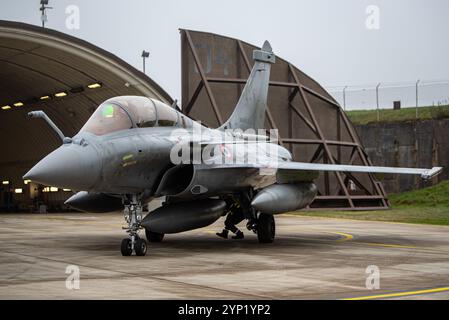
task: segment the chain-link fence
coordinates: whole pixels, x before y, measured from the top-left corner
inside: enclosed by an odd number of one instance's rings
[[[340,104],[346,110],[394,109],[405,108],[436,107],[449,105],[449,80],[423,81],[414,81],[398,83],[380,83],[368,85],[325,87]]]

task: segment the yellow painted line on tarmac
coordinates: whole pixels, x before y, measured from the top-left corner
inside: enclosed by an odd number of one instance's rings
[[[338,239],[337,242],[344,242],[348,241],[353,240],[354,236],[350,234],[339,232],[329,232],[329,233],[338,235],[342,237],[343,238]]]
[[[375,295],[350,298],[341,299],[344,300],[364,300],[381,299],[399,297],[411,296],[418,295],[436,293],[444,292],[448,292],[449,291],[449,287],[444,287],[442,288],[438,288],[422,290],[403,292],[387,294]]]
[[[393,248],[414,249],[418,249],[423,247],[421,247],[406,245],[393,244],[379,243],[374,243],[366,242],[354,241],[350,243],[372,246],[381,247]],[[328,232],[326,233],[335,234],[340,236],[343,237],[339,239],[335,242],[345,242],[350,241],[354,239],[354,236],[350,234],[346,233],[338,232]]]
[[[429,248],[415,246],[395,244],[380,243],[376,243],[357,241],[351,241],[354,239],[354,235],[348,233],[338,232],[333,232],[321,231],[328,234],[337,235],[341,237],[337,240],[325,239],[318,239],[321,241],[343,243],[350,241],[354,244],[360,245],[364,245],[376,247],[392,248],[405,249],[427,249]],[[215,235],[217,231],[216,231],[206,229],[202,232],[206,234],[211,234]],[[310,240],[309,238],[305,238],[301,238],[305,240]],[[297,237],[293,237],[296,239],[301,239]],[[315,231],[320,231],[319,229]],[[311,240],[316,240],[315,238]],[[444,250],[440,252],[445,252]]]
[[[412,249],[416,249],[425,248],[423,247],[412,246],[406,245],[393,244],[379,243],[375,243],[356,241],[354,241],[350,243],[352,243],[362,245],[375,246],[379,247],[394,248]],[[339,243],[350,241],[354,239],[354,236],[350,234],[341,232],[327,232],[325,233],[332,234],[333,234],[341,236],[342,238],[337,240],[336,242],[341,242]],[[294,215],[290,215],[286,214],[289,216],[296,216]],[[340,220],[344,220],[346,219],[342,219]],[[359,220],[354,220],[357,221]]]
[[[416,223],[398,222],[391,221],[373,220],[366,220],[350,218],[328,217],[322,216],[318,216],[295,214],[283,214],[279,216],[291,217],[302,218],[317,219],[326,220],[349,221],[355,222],[370,223],[379,223],[396,225],[413,226],[419,227],[420,226],[430,227],[441,228],[449,228],[449,225],[443,225],[421,224]]]
[[[423,248],[421,247],[404,245],[391,244],[377,243],[359,242],[355,242],[353,243],[359,244],[371,246],[385,247],[392,248],[401,248],[410,249],[414,249]]]
[[[334,241],[338,242],[344,242],[348,241],[353,240],[354,236],[350,234],[339,232],[326,232],[324,233],[336,235],[342,237]],[[217,231],[211,230],[206,230],[208,229],[202,231],[205,234],[211,234],[215,235]],[[335,240],[327,239],[319,239],[322,241],[333,241]],[[294,238],[298,239],[298,237],[294,237]],[[302,238],[307,240],[309,240],[306,238]]]

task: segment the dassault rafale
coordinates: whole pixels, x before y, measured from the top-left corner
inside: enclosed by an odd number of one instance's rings
[[[246,219],[247,229],[256,233],[260,243],[272,243],[275,237],[275,215],[305,208],[312,202],[317,194],[317,188],[314,183],[320,172],[390,173],[419,175],[424,179],[429,179],[440,173],[442,168],[423,169],[308,163],[294,162],[291,153],[277,143],[275,137],[263,135],[271,66],[276,59],[269,43],[265,42],[262,49],[253,51],[254,66],[232,115],[221,127],[215,129],[209,128],[189,118],[174,107],[152,98],[133,96],[123,96],[111,98],[100,105],[77,134],[73,138],[66,137],[42,111],[29,112],[30,118],[43,118],[61,138],[62,145],[39,162],[23,177],[44,185],[79,191],[65,202],[71,206],[82,211],[95,212],[107,212],[123,210],[128,236],[121,243],[122,256],[144,256],[147,251],[147,242],[161,242],[165,234],[179,233],[205,227],[213,223],[223,216],[227,216],[224,230],[216,235],[226,239],[231,231],[234,239],[243,239],[243,233],[235,226]],[[161,207],[147,213],[148,203],[159,198],[165,199]],[[147,241],[139,235],[144,231]]]

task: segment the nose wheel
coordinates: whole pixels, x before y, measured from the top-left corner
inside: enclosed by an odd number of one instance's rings
[[[124,212],[124,217],[129,226],[124,228],[129,235],[129,237],[122,240],[121,245],[121,254],[124,256],[131,256],[134,251],[137,256],[145,256],[147,252],[147,242],[139,237],[138,233],[141,228],[142,214],[143,212],[141,203],[135,200],[137,198],[133,196],[133,201],[130,203],[125,205]]]
[[[134,249],[137,256],[145,256],[147,251],[147,242],[143,239],[138,239],[135,244],[135,245]]]
[[[126,238],[122,240],[121,245],[121,252],[123,256],[131,256],[134,250],[136,256],[145,256],[147,252],[147,242],[143,239],[138,238],[138,239],[134,241],[134,246],[132,239],[128,238]]]
[[[132,244],[132,243],[131,239],[127,238],[126,238],[122,240],[121,245],[121,252],[123,256],[131,256],[133,251]]]

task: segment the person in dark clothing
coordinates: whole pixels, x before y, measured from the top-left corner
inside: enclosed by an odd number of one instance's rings
[[[242,231],[238,229],[236,225],[243,221],[245,218],[244,212],[241,207],[238,203],[234,202],[234,203],[230,205],[228,214],[225,220],[225,227],[222,232],[215,234],[218,236],[227,239],[228,237],[229,231],[235,234],[232,238],[236,240],[245,238]]]

